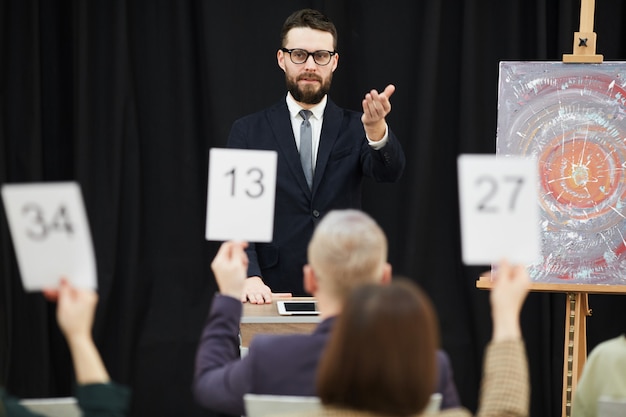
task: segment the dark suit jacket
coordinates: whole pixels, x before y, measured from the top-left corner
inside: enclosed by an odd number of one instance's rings
[[[361,208],[361,196],[362,180],[365,175],[379,181],[392,182],[398,180],[404,168],[405,158],[401,145],[389,128],[389,142],[377,152],[368,145],[361,119],[362,114],[340,108],[329,99],[325,108],[312,190],[308,188],[295,142],[287,104],[284,99],[272,107],[240,119],[233,124],[228,141],[228,147],[261,150],[275,150],[278,154],[276,197],[273,242],[252,244],[248,248],[249,265],[248,276],[261,276],[273,292],[292,292],[294,296],[305,295],[302,280],[302,268],[306,261],[306,250],[315,225],[327,212],[334,209]]]
[[[202,334],[196,357],[193,390],[197,402],[202,406],[217,412],[240,416],[245,414],[243,399],[245,393],[283,395],[315,396],[315,375],[318,362],[330,333],[335,318],[327,319],[320,323],[312,334],[268,335],[256,335],[250,344],[247,356],[240,360],[239,345],[239,327],[242,311],[242,302],[231,297],[218,295],[214,298],[208,319]],[[440,380],[436,391],[443,393],[442,406],[460,406],[454,383],[451,379],[450,365],[445,354],[438,354]]]

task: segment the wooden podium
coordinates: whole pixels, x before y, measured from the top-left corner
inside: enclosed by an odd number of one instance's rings
[[[276,299],[270,304],[254,304],[244,303],[243,313],[240,325],[241,347],[248,347],[251,339],[258,333],[269,334],[310,333],[311,333],[321,320],[319,315],[304,315],[282,316],[277,312]],[[291,301],[308,300],[315,300],[311,297],[292,297],[287,299]]]

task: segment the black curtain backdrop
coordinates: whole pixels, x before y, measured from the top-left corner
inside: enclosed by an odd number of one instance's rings
[[[339,105],[358,110],[365,91],[394,83],[397,88],[388,122],[404,145],[408,166],[400,183],[383,185],[365,181],[364,209],[380,222],[390,240],[390,259],[396,273],[412,277],[432,296],[439,315],[443,348],[450,353],[463,404],[476,410],[483,351],[491,332],[488,292],[475,289],[475,280],[487,267],[464,267],[461,262],[455,158],[462,153],[494,153],[495,147],[498,65],[501,60],[560,61],[563,53],[572,53],[573,33],[579,29],[580,0],[470,0],[306,1],[76,0],[1,0],[0,5],[0,183],[72,180],[80,182],[88,211],[97,257],[100,299],[94,334],[112,378],[133,387],[132,416],[212,416],[194,404],[190,391],[195,347],[216,286],[209,265],[218,245],[204,240],[208,149],[224,146],[232,122],[238,117],[270,105],[284,96],[284,77],[275,60],[281,24],[289,13],[303,7],[317,8],[332,18],[338,27],[340,60],[330,95]],[[54,309],[40,294],[23,292],[6,221],[0,221],[0,382],[16,395],[30,397],[71,395],[73,379],[69,354],[54,320]],[[565,295],[532,293],[523,309],[522,324],[528,350],[532,383],[531,416],[560,416]],[[626,59],[626,7],[621,0],[596,0],[597,49],[608,62]],[[623,331],[626,303],[621,296],[589,295],[593,314],[588,320],[588,348]]]

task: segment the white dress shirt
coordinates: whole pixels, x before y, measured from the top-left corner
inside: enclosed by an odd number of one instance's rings
[[[309,118],[312,131],[312,140],[313,170],[315,168],[321,133],[324,112],[327,102],[326,94],[320,102],[309,110],[313,113]],[[291,122],[297,149],[300,150],[300,129],[303,119],[299,113],[302,108],[294,99],[288,91],[286,101],[290,115]],[[388,128],[386,124],[385,134],[380,141],[372,141],[366,136],[369,144],[373,149],[378,150],[382,148],[387,143],[388,137]]]

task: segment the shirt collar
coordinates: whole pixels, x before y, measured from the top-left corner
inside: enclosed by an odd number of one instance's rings
[[[302,110],[302,107],[297,103],[289,91],[287,94],[286,101],[291,117],[294,118],[298,117],[298,113]],[[309,110],[312,112],[314,117],[319,120],[323,119],[323,115],[327,101],[327,95],[325,95],[320,102]]]

